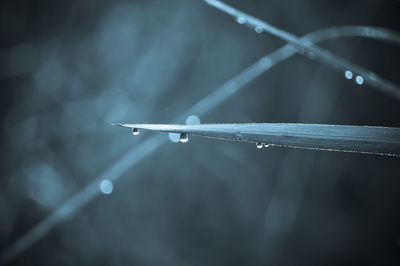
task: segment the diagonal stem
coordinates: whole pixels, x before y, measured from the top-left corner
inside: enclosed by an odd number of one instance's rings
[[[375,73],[335,55],[328,51],[319,47],[308,40],[297,36],[274,26],[261,20],[236,9],[218,0],[203,0],[210,5],[220,10],[225,13],[235,17],[240,24],[245,24],[255,29],[257,33],[266,32],[293,45],[298,48],[297,52],[302,54],[304,49],[307,56],[313,58],[317,58],[322,62],[342,71],[351,71],[362,77],[362,80],[364,80],[373,87],[387,94],[400,100],[400,88],[393,83],[384,79]]]

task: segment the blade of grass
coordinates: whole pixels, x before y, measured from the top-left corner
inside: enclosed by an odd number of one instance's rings
[[[337,69],[341,69],[343,71],[351,71],[362,77],[361,85],[364,80],[372,86],[372,87],[377,89],[400,100],[400,88],[391,82],[382,78],[375,73],[335,55],[330,52],[315,45],[309,40],[295,36],[295,35],[278,28],[270,24],[236,9],[218,0],[203,0],[208,4],[235,18],[241,24],[245,24],[253,28],[259,33],[266,32],[297,47],[296,52],[303,54],[303,50],[307,52],[306,55],[311,58],[315,57],[321,61]]]
[[[263,144],[271,146],[279,146],[308,149],[374,154],[396,156],[400,156],[400,128],[390,127],[358,126],[315,124],[275,123],[247,123],[245,124],[212,124],[190,125],[148,124],[114,124],[114,125],[136,129],[140,129],[156,131],[177,133],[217,139],[255,143]]]

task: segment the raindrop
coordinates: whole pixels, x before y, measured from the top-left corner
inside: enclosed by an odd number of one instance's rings
[[[180,141],[180,134],[176,133],[169,133],[169,140],[172,142],[176,143]]]
[[[361,76],[357,76],[356,78],[356,82],[358,85],[362,85],[364,82],[364,78]]]
[[[132,130],[132,134],[136,136],[137,135],[139,135],[139,131],[138,128],[133,128]]]
[[[350,80],[351,79],[353,78],[353,73],[351,71],[347,70],[346,72],[345,70],[345,78]]]
[[[238,16],[237,21],[239,24],[244,24],[246,20],[245,19],[244,17],[239,17]]]
[[[100,189],[102,193],[107,195],[112,193],[113,189],[113,183],[111,181],[104,179],[106,180],[102,180],[102,182],[100,184]]]
[[[266,148],[270,147],[270,144],[264,144],[265,149]]]
[[[199,122],[201,122],[199,117],[195,115],[190,115],[186,120],[186,124],[189,125],[197,125],[201,123]]]
[[[188,142],[188,135],[185,133],[181,133],[180,136],[180,141],[181,143],[185,143]]]
[[[263,32],[263,28],[260,26],[256,26],[255,29],[256,33],[261,34]]]
[[[260,149],[264,146],[263,143],[261,143],[257,142],[256,145],[257,148]]]

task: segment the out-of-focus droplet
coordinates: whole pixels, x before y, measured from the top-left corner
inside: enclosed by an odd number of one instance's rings
[[[256,26],[255,29],[256,33],[261,34],[263,32],[263,28],[260,26]]]
[[[244,17],[239,17],[235,20],[237,20],[237,23],[242,24],[244,24],[246,21]]]
[[[24,170],[26,177],[24,184],[26,187],[26,192],[29,197],[36,202],[42,206],[48,208],[54,208],[58,204],[59,204],[65,194],[65,191],[67,187],[62,178],[57,172],[57,171],[48,164],[40,162],[36,162],[28,166]]]
[[[362,85],[364,82],[364,78],[361,76],[357,76],[355,80],[356,80],[356,82],[358,85]]]
[[[169,134],[168,136],[170,141],[176,143],[180,141],[180,134],[176,133],[169,133]]]
[[[188,142],[188,135],[185,133],[181,133],[180,136],[180,141],[181,143],[185,143]]]
[[[256,147],[259,149],[260,149],[264,146],[263,143],[256,143]]]
[[[350,80],[351,79],[353,78],[353,73],[351,71],[347,70],[346,72],[345,70],[345,78]]]
[[[194,115],[190,115],[186,120],[186,124],[189,125],[197,125],[201,123],[200,118],[198,116]]]
[[[132,134],[136,136],[139,135],[139,129],[137,128],[133,128],[132,130]]]
[[[100,184],[100,190],[102,193],[107,195],[112,193],[113,189],[113,183],[109,180],[105,180],[107,179],[103,180],[102,180]]]

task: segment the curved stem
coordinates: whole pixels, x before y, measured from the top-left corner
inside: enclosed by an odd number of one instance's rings
[[[335,68],[339,68],[343,71],[349,70],[363,77],[363,79],[373,87],[400,100],[400,88],[391,82],[384,79],[375,73],[349,61],[333,54],[330,52],[315,45],[306,38],[301,38],[289,33],[255,17],[251,16],[228,5],[217,0],[204,0],[210,5],[234,17],[238,20],[249,26],[254,28],[258,33],[266,32],[295,46],[298,53],[303,54],[303,49],[308,57],[319,59],[322,62],[327,64]]]

